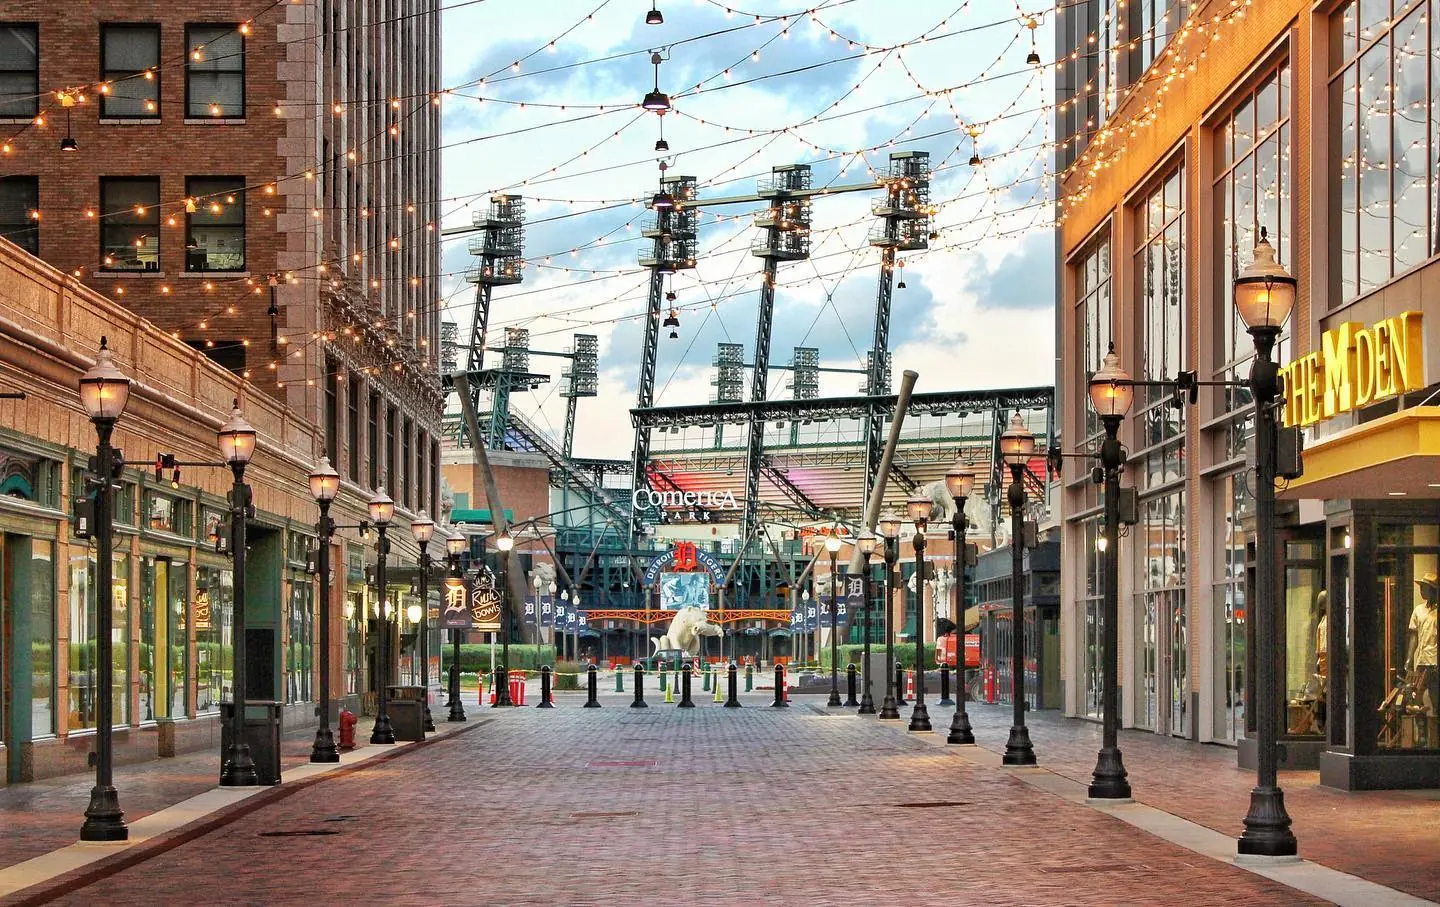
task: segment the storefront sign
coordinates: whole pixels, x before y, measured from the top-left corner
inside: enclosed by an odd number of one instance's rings
[[[709,573],[716,585],[723,585],[725,572],[724,568],[710,553],[690,542],[679,542],[669,551],[658,556],[651,561],[644,572],[643,581],[646,586],[653,585],[658,581],[661,571],[668,567],[672,572],[687,572],[703,570]]]
[[[211,602],[208,591],[197,591],[194,601],[194,626],[197,631],[213,629]]]
[[[469,595],[464,580],[458,577],[447,577],[442,588],[442,596],[443,610],[440,623],[441,629],[466,630],[471,628],[471,612],[468,605]]]
[[[1292,361],[1281,369],[1285,390],[1285,425],[1304,427],[1391,397],[1424,387],[1422,314],[1417,311],[1408,311],[1377,322],[1368,328],[1358,323],[1346,322],[1322,334],[1321,349]]]

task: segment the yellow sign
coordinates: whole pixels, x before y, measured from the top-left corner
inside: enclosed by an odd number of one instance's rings
[[[1378,401],[1424,387],[1422,315],[1416,311],[1408,311],[1377,322],[1368,328],[1358,323],[1346,322],[1323,334],[1320,349],[1292,361],[1281,369],[1285,390],[1285,425],[1304,427]]]

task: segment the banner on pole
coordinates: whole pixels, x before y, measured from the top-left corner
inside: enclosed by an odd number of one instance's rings
[[[473,629],[488,632],[499,632],[501,628],[501,597],[499,591],[494,588],[494,578],[484,571],[476,580],[471,590],[470,601],[471,615],[473,622]]]
[[[459,577],[447,577],[442,588],[442,612],[440,624],[442,629],[457,630],[469,630],[472,626],[471,612],[469,606],[470,597],[465,581]]]

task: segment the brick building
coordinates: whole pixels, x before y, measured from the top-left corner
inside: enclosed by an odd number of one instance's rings
[[[1058,19],[1060,166],[1059,384],[1066,449],[1090,448],[1103,433],[1085,392],[1110,342],[1136,380],[1158,380],[1192,369],[1203,382],[1244,381],[1255,350],[1232,304],[1232,285],[1264,229],[1300,289],[1276,354],[1286,377],[1285,419],[1306,431],[1305,475],[1281,491],[1278,706],[1283,766],[1319,768],[1322,784],[1345,788],[1440,785],[1434,629],[1440,544],[1440,489],[1433,429],[1440,340],[1421,326],[1432,314],[1440,237],[1435,56],[1440,50],[1433,0],[1367,5],[1347,0],[1319,4],[1131,3],[1098,0],[1063,10]],[[1253,765],[1255,644],[1247,610],[1254,581],[1253,470],[1246,461],[1254,417],[1248,389],[1202,387],[1197,404],[1176,407],[1168,390],[1141,387],[1120,436],[1130,455],[1122,481],[1139,491],[1139,521],[1119,541],[1119,650],[1123,725],[1237,747],[1240,764]],[[1101,712],[1102,503],[1087,462],[1067,459],[1064,470],[1062,653],[1067,713],[1094,718]]]
[[[101,2],[56,7],[31,0],[0,0],[0,237],[6,269],[5,316],[58,298],[51,322],[60,343],[70,343],[68,317],[78,298],[114,323],[108,333],[168,339],[149,376],[203,412],[224,412],[237,395],[258,427],[260,412],[287,428],[270,439],[285,469],[256,471],[257,496],[274,504],[275,585],[256,606],[273,612],[275,683],[272,697],[294,703],[313,699],[315,663],[308,654],[281,652],[292,634],[308,640],[318,617],[306,564],[313,547],[314,508],[303,485],[310,464],[326,453],[342,476],[337,519],[356,524],[374,490],[384,487],[397,502],[391,573],[409,577],[418,553],[407,526],[421,508],[437,514],[440,496],[438,351],[439,13],[435,0],[300,0],[272,4],[227,0],[203,3]],[[150,489],[136,476],[137,545],[129,594],[142,613],[168,594],[189,625],[197,595],[218,599],[229,561],[208,556],[205,533],[214,499],[201,470],[186,470],[180,489]],[[336,691],[358,697],[373,686],[374,547],[352,534],[334,550],[333,634],[352,671]],[[46,451],[62,464],[46,517],[67,512],[72,461],[95,441],[80,425],[31,406],[2,423],[17,450]],[[32,755],[31,738],[64,737],[86,711],[56,699],[48,731],[5,723],[12,780],[55,772],[61,764]],[[211,714],[193,701],[201,652],[192,645],[172,688],[191,690],[159,711],[139,705],[115,713],[135,728]],[[12,520],[0,509],[0,533],[59,538],[54,589],[83,605],[86,585],[66,580],[64,526]],[[144,444],[126,444],[127,456],[172,443],[166,432],[214,433],[193,411],[171,412],[160,405]],[[30,360],[6,352],[0,368],[36,398],[72,408],[73,380],[49,388],[26,382]],[[139,680],[141,653],[157,652],[152,639],[132,647],[129,682],[155,691],[164,683]],[[9,651],[0,656],[15,696],[31,686]],[[160,752],[199,738],[163,729]],[[396,580],[384,595],[396,607],[411,587]],[[56,269],[24,265],[18,246]],[[92,356],[96,329],[73,353]],[[154,518],[160,537],[149,547],[145,528]],[[183,526],[165,515],[177,506],[189,516]],[[63,607],[50,631],[64,640]],[[293,720],[314,721],[311,709],[294,709]]]

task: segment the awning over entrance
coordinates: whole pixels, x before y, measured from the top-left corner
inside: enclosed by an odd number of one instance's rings
[[[1308,447],[1303,454],[1304,474],[1277,495],[1282,498],[1338,500],[1343,499],[1440,498],[1440,407],[1422,406],[1408,409],[1351,428]]]

